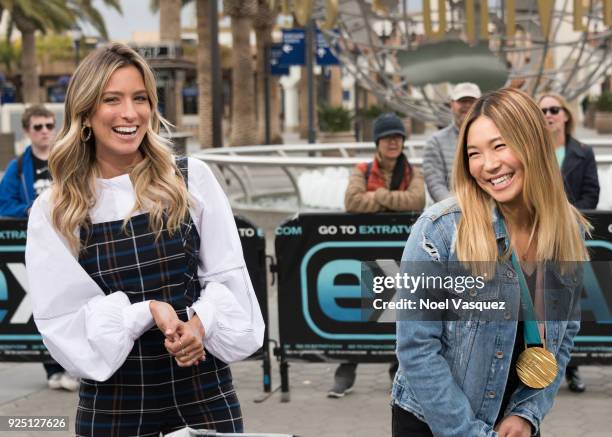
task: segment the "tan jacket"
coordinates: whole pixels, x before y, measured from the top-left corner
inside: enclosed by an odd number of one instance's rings
[[[386,162],[382,161],[381,167],[385,181],[386,188],[380,188],[375,191],[367,192],[365,175],[356,167],[353,168],[345,194],[344,202],[346,211],[356,213],[372,213],[386,211],[394,211],[398,212],[411,211],[421,211],[425,205],[425,197],[424,178],[422,172],[413,166],[413,173],[411,181],[406,191],[391,191],[387,188],[390,186],[392,171],[395,161],[391,162]]]

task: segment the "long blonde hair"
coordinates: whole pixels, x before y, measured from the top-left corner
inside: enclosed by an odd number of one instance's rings
[[[551,92],[544,92],[538,96],[537,100],[538,106],[545,97],[549,97],[555,99],[568,117],[568,119],[565,123],[565,134],[570,135],[573,133],[575,126],[574,116],[572,110],[571,110],[567,101],[564,97],[557,93]]]
[[[120,68],[134,66],[142,75],[151,108],[151,115],[147,130],[139,149],[144,159],[134,166],[129,175],[134,187],[136,201],[130,214],[125,218],[124,227],[134,211],[143,210],[150,213],[151,230],[160,235],[165,223],[171,233],[175,232],[188,212],[188,191],[171,154],[170,143],[158,134],[160,126],[169,127],[157,109],[158,101],[154,74],[144,59],[136,52],[124,44],[113,44],[107,47],[98,49],[87,56],[76,70],[69,84],[66,97],[64,122],[49,158],[49,168],[54,181],[51,194],[52,204],[52,223],[67,240],[73,250],[78,253],[80,245],[79,237],[75,232],[80,227],[88,228],[88,211],[96,204],[95,179],[99,176],[96,164],[95,141],[94,134],[89,138],[82,133],[85,120],[93,114],[101,101],[102,94],[112,74]]]
[[[588,256],[580,226],[589,231],[590,226],[586,220],[568,201],[550,137],[547,131],[544,117],[540,109],[528,95],[516,89],[506,88],[484,95],[476,101],[467,116],[460,131],[453,171],[454,188],[462,213],[457,229],[456,248],[458,259],[478,270],[479,261],[496,262],[499,258],[495,235],[492,225],[492,210],[495,202],[477,183],[470,173],[467,151],[467,136],[472,123],[481,116],[489,117],[498,129],[506,144],[513,151],[524,166],[523,200],[533,218],[537,233],[536,261],[587,261]]]

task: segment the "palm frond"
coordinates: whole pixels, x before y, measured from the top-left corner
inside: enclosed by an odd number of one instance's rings
[[[103,17],[99,11],[91,4],[82,4],[75,12],[80,21],[90,23],[100,34],[103,38],[108,39],[108,35],[106,25]]]

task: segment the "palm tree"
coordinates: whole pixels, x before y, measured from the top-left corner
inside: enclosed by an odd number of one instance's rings
[[[301,68],[301,75],[298,84],[298,90],[300,99],[299,106],[299,137],[303,139],[309,138],[308,113],[309,106],[308,105],[308,85],[307,68],[305,66]],[[318,126],[318,114],[316,110],[314,112],[314,118],[313,122],[314,126]],[[316,91],[314,94],[314,103],[313,101],[314,108],[317,108],[318,97]],[[317,76],[314,74],[313,81],[314,90],[317,90]]]
[[[255,30],[257,49],[257,63],[256,67],[257,75],[257,144],[264,144],[265,140],[265,93],[264,95],[267,63],[266,49],[272,42],[272,30],[276,22],[278,11],[278,7],[273,10],[270,7],[269,0],[257,0],[258,4],[258,9],[253,21],[253,26]],[[282,139],[280,125],[280,114],[279,81],[278,77],[272,76],[269,80],[270,124],[270,141],[273,145],[282,143]]]
[[[211,89],[212,85],[212,77],[211,48],[210,44],[211,38],[210,27],[208,23],[209,0],[197,0],[196,7],[198,41],[197,56],[197,75],[198,97],[198,116],[199,120],[198,131],[198,139],[202,148],[213,146],[213,114],[212,109],[213,105]]]
[[[224,14],[231,17],[232,27],[232,112],[230,144],[235,146],[256,144],[257,139],[257,130],[255,110],[254,81],[254,75],[250,42],[251,21],[257,11],[257,0],[223,0]]]
[[[108,37],[104,21],[100,13],[93,5],[93,0],[47,0],[43,1],[31,0],[0,0],[0,9],[9,13],[10,17],[8,32],[8,41],[14,26],[22,33],[21,67],[23,98],[25,103],[40,103],[39,82],[35,46],[35,31],[45,32],[50,31],[61,32],[69,29],[79,21],[90,22],[103,37]],[[121,12],[121,8],[118,0],[103,0],[104,4]]]
[[[187,3],[183,0],[155,0],[155,5],[151,4],[159,9],[160,22],[160,41],[169,42],[177,47],[181,47],[181,7]],[[166,117],[179,131],[182,127],[183,101],[182,91],[185,83],[185,71],[181,69],[177,69],[174,73],[174,88],[165,90],[166,96]]]
[[[181,7],[187,2],[180,0],[156,0],[160,14],[160,40],[173,42],[181,44]]]
[[[198,141],[202,148],[213,146],[212,117],[212,101],[211,84],[212,70],[210,48],[210,31],[208,14],[209,6],[209,0],[196,0],[197,31],[198,35],[197,58],[198,115]],[[150,7],[152,12],[160,12],[160,39],[180,40],[180,31],[178,38],[175,34],[169,35],[167,27],[172,26],[176,28],[180,27],[180,12],[178,0],[151,0]],[[193,0],[182,0],[180,4],[181,8]]]

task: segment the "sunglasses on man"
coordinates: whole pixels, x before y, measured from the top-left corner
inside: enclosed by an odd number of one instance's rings
[[[40,132],[43,128],[44,126],[48,131],[52,131],[55,127],[55,124],[53,123],[47,123],[45,124],[36,124],[32,125],[32,127],[36,132]]]
[[[559,113],[563,108],[559,106],[553,106],[549,107],[541,108],[542,111],[545,116],[549,111],[552,115],[558,115]]]

